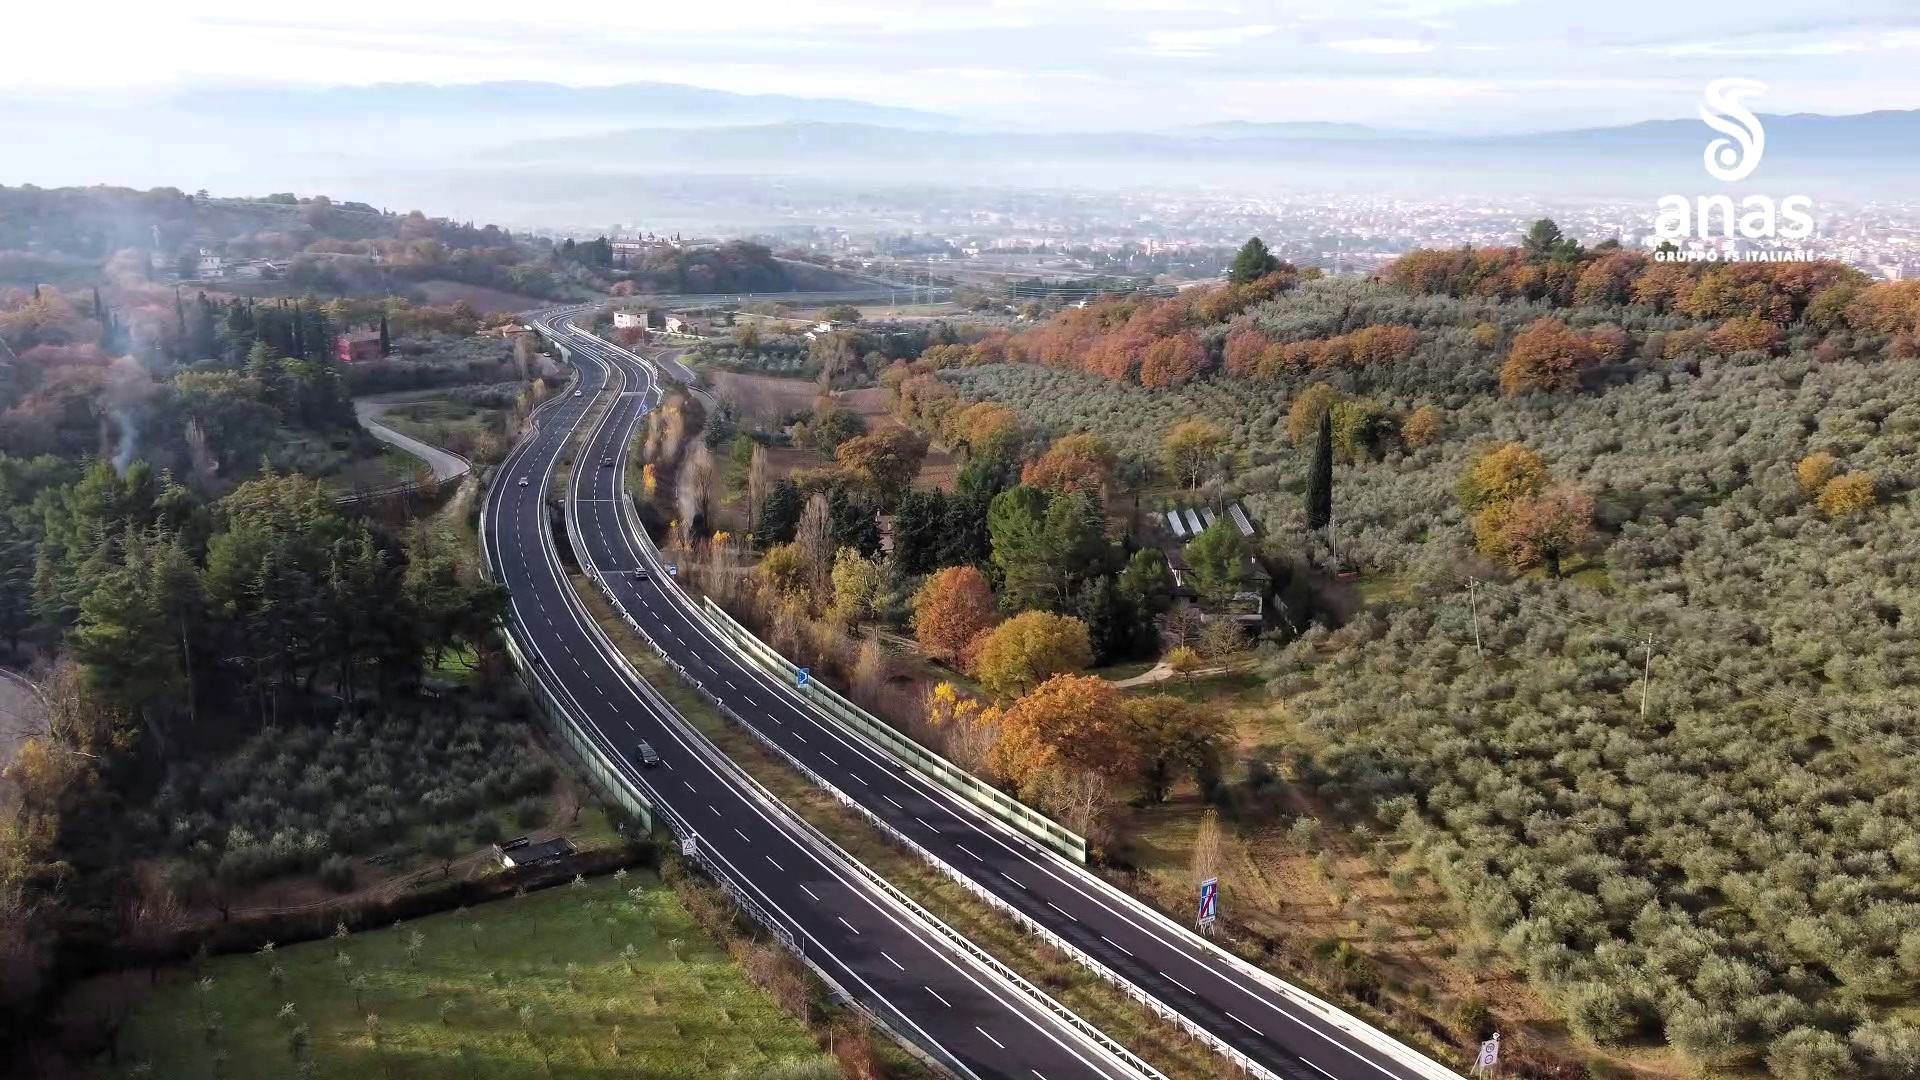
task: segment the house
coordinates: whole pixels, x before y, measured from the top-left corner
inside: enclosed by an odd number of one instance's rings
[[[667,333],[693,336],[698,333],[699,325],[691,318],[675,315],[668,315],[665,319],[665,329]]]
[[[336,356],[339,361],[346,363],[379,359],[382,355],[380,338],[377,331],[350,332],[339,336],[336,343]]]
[[[535,842],[524,836],[495,845],[494,850],[504,868],[511,868],[541,865],[571,856],[576,850],[568,839],[561,837]]]
[[[205,247],[199,249],[196,265],[196,276],[202,279],[217,280],[226,278],[225,260],[218,254]]]
[[[616,329],[639,329],[644,330],[648,328],[648,313],[644,311],[634,312],[621,311],[614,313],[613,324]]]
[[[1192,569],[1185,557],[1185,546],[1223,517],[1246,539],[1256,536],[1253,523],[1240,504],[1236,502],[1227,506],[1223,514],[1209,507],[1177,507],[1150,516],[1149,539],[1163,554],[1177,593],[1192,598],[1196,593],[1189,581]],[[1256,557],[1247,555],[1247,574],[1252,587],[1234,595],[1219,612],[1247,625],[1257,626],[1265,615],[1265,597],[1271,586],[1271,576]]]

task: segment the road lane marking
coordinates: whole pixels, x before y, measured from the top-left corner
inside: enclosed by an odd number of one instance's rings
[[[1066,917],[1075,922],[1080,921],[1074,916],[1051,901],[1046,901],[1047,905]]]
[[[944,997],[930,987],[923,985],[923,989],[925,989],[945,1006],[952,1008],[951,1003],[947,1001]]]
[[[829,755],[824,752],[821,752],[820,756],[830,763],[838,767],[839,763]]]
[[[984,862],[984,860],[974,852],[963,845],[955,843],[956,847],[976,860]]]
[[[933,831],[933,827],[926,822],[921,818],[915,815],[914,820],[923,826]]]
[[[1159,972],[1160,976],[1192,996],[1199,997],[1193,991],[1182,983],[1163,972]]]
[[[689,782],[683,780],[683,784],[687,787],[689,791],[694,791],[696,790],[693,785]]]
[[[809,888],[805,884],[800,884],[800,888],[804,891],[817,902],[821,899]]]
[[[744,834],[741,830],[736,827],[734,830],[745,842],[752,843],[751,839]]]
[[[709,804],[709,808],[716,816],[720,816],[720,812],[711,804]]]
[[[901,971],[907,970],[902,965],[883,950],[882,949],[881,955]]]
[[[851,931],[857,935],[861,932],[856,928],[843,917],[839,916],[836,916],[837,920],[839,921]]]
[[[869,782],[858,774],[849,774],[854,779],[864,785],[870,786]]]
[[[1004,1050],[1006,1047],[990,1034],[980,1027],[976,1025],[976,1031],[978,1031],[984,1036],[994,1043],[995,1046]]]
[[[1100,934],[1101,940],[1112,946],[1128,956],[1132,958],[1133,954],[1123,946]]]
[[[905,809],[904,805],[900,803],[889,795],[883,795],[883,796],[891,803],[898,808]]]
[[[1257,1035],[1264,1037],[1264,1033],[1246,1022],[1230,1012],[1223,1013]]]
[[[1000,871],[1002,877],[1025,890],[1026,888],[1024,885],[1010,875]]]
[[[775,867],[779,871],[784,873],[784,868],[770,856],[766,856],[767,861]]]

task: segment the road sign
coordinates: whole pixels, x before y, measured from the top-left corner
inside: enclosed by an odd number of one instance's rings
[[[697,852],[697,835],[690,835],[681,841],[681,852],[684,857],[693,857]]]
[[[1218,878],[1210,878],[1201,883],[1199,901],[1198,924],[1203,927],[1210,927],[1216,921],[1218,913]]]
[[[798,668],[796,675],[796,687],[805,687],[809,685],[810,681],[810,668]]]
[[[677,576],[677,564],[673,563],[666,564],[667,573],[671,576]]]
[[[1476,1074],[1483,1074],[1491,1071],[1499,1065],[1500,1041],[1500,1035],[1496,1032],[1492,1038],[1484,1041],[1481,1045],[1474,1069]]]

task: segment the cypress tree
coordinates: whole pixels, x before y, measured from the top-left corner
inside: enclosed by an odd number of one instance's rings
[[[100,292],[96,285],[92,290],[93,315],[96,320],[100,320],[104,322],[105,314]]]
[[[1332,516],[1332,438],[1331,407],[1322,412],[1306,492],[1306,508],[1307,522],[1310,529],[1323,529],[1330,523]]]
[[[383,310],[380,315],[378,333],[379,331],[379,351],[382,358],[389,357],[391,350],[391,344],[389,323],[387,313]]]

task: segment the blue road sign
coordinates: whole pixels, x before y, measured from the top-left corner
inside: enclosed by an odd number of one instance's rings
[[[809,685],[810,681],[810,668],[798,668],[796,675],[796,687],[805,687]]]
[[[1218,878],[1210,878],[1203,882],[1200,887],[1198,922],[1203,926],[1210,925],[1217,919],[1218,909]]]
[[[677,563],[669,563],[665,566],[670,576],[677,576]]]

